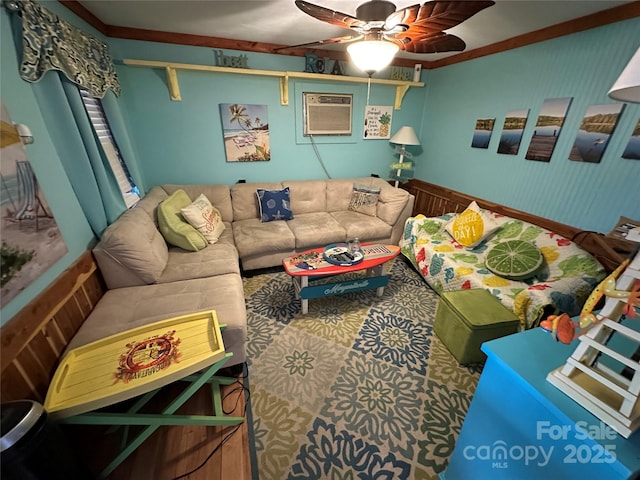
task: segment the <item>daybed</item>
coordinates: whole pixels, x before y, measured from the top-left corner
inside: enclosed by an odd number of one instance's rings
[[[108,289],[69,344],[71,348],[132,328],[160,320],[203,310],[216,310],[220,322],[228,325],[223,334],[226,349],[234,354],[227,366],[245,361],[246,315],[240,266],[247,270],[281,265],[282,259],[297,252],[359,237],[363,241],[398,244],[405,221],[412,211],[414,197],[406,191],[394,188],[381,178],[368,177],[355,179],[292,181],[272,183],[238,183],[230,188],[225,185],[164,185],[151,189],[135,207],[125,212],[106,229],[93,252]],[[184,208],[196,203],[202,194],[215,208],[215,243],[209,243],[203,234],[184,220]],[[283,204],[280,195],[285,189],[290,196]],[[260,218],[268,211],[270,207],[275,218]],[[268,191],[259,202],[257,193],[261,190]],[[368,202],[352,203],[353,199],[363,200],[362,194]],[[293,218],[282,221],[282,216]]]
[[[496,222],[498,229],[483,241],[472,248],[467,248],[454,239],[445,227],[461,214],[455,213],[432,217],[418,215],[407,220],[403,237],[400,243],[402,253],[412,262],[430,287],[439,292],[478,288],[486,289],[519,317],[522,329],[536,327],[540,320],[548,314],[560,311],[573,315],[578,314],[584,302],[592,290],[605,276],[604,267],[591,255],[573,242],[551,231],[528,222],[504,216],[481,208],[480,212]],[[496,245],[515,239],[533,243],[543,255],[542,263],[528,278],[516,280],[493,274],[485,264],[487,253]]]

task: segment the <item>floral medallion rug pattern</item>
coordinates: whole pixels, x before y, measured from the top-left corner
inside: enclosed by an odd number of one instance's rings
[[[284,272],[261,274],[244,279],[248,316],[248,356],[255,441],[259,473],[261,480],[298,479],[434,479],[446,467],[478,380],[480,367],[461,367],[432,331],[438,297],[403,259],[397,258],[391,270],[391,279],[381,298],[372,290],[310,300],[308,314],[301,315],[300,301],[296,300],[291,280]]]

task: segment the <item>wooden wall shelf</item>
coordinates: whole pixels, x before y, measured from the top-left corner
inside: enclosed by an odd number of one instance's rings
[[[382,79],[371,79],[364,77],[356,77],[337,75],[309,73],[305,72],[279,71],[259,70],[178,63],[129,59],[124,59],[123,64],[130,66],[165,69],[170,97],[172,101],[181,101],[181,95],[177,75],[177,70],[184,70],[250,75],[277,77],[280,79],[280,89],[281,105],[289,105],[289,78],[296,78],[320,81],[362,83],[367,83],[387,85],[396,87],[394,107],[398,111],[401,107],[404,96],[410,87],[423,87],[425,83]]]

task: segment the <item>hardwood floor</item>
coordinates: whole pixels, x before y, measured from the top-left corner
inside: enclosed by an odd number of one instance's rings
[[[229,415],[245,417],[245,423],[231,427],[181,426],[161,427],[122,463],[108,478],[112,480],[170,480],[174,479],[209,480],[252,480],[252,475],[248,427],[245,409],[245,394],[240,383],[222,388],[224,410]],[[118,451],[118,444],[122,437],[121,430],[106,435],[106,428],[89,426],[65,426],[75,449],[95,474],[100,473]],[[212,409],[208,386],[204,385],[177,413],[182,414],[212,414]],[[185,386],[178,382],[164,388],[149,405],[150,409],[157,411],[179,394]],[[223,440],[223,445],[215,453],[211,454]]]

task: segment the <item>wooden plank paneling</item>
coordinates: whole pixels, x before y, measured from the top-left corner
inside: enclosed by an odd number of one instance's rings
[[[3,403],[24,399],[28,399],[41,400],[36,392],[31,388],[22,374],[14,364],[9,364],[0,377],[0,388],[2,392],[1,397]]]
[[[608,239],[594,232],[585,232],[575,227],[561,223],[479,198],[416,179],[413,179],[401,186],[416,197],[414,204],[413,216],[420,214],[430,217],[438,216],[449,213],[460,213],[474,200],[481,207],[509,217],[522,220],[539,226],[575,241],[588,252],[598,259],[609,272],[619,265],[624,257],[624,252],[617,251],[606,243]],[[596,234],[596,238],[586,234]]]
[[[23,376],[34,392],[36,392],[38,397],[44,399],[51,378],[49,373],[38,360],[38,359],[34,352],[30,347],[31,343],[27,347],[22,350],[13,362],[20,371]]]
[[[91,253],[87,251],[70,267],[66,270],[45,290],[4,325],[0,331],[1,359],[1,394],[3,401],[11,399],[31,399],[43,401],[50,381],[61,354],[70,340],[104,292],[103,283]]]
[[[419,180],[413,179],[403,187],[422,201],[415,203],[413,215],[420,213],[429,217],[442,215],[448,213],[455,213],[463,211],[472,201],[476,201],[480,207],[493,211],[497,213],[538,225],[568,238],[572,238],[580,229],[502,205],[426,182]],[[434,201],[422,200],[422,196],[433,198]]]

